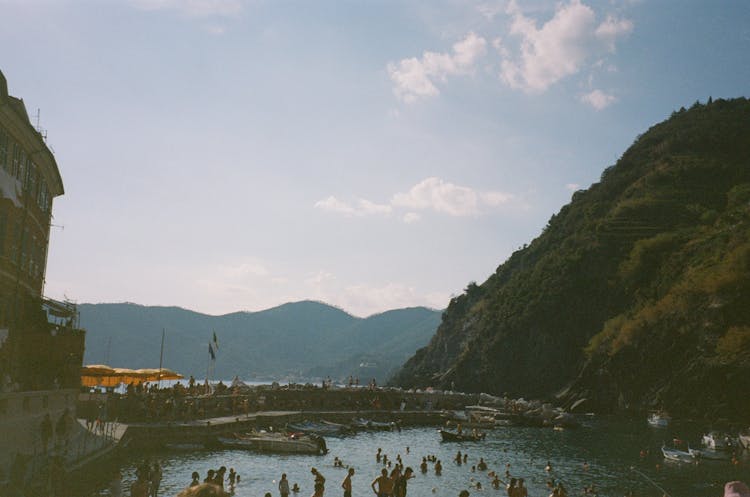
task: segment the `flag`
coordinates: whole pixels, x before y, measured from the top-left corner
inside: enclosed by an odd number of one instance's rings
[[[218,341],[217,336],[214,330],[213,334],[213,338],[214,348],[217,352],[219,348],[218,345]]]
[[[209,343],[209,353],[211,357],[212,360],[215,360],[215,353],[213,348],[210,342]]]

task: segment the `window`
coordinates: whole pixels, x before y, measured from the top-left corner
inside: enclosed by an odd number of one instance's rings
[[[5,256],[5,240],[6,234],[7,218],[7,214],[4,212],[0,212],[0,256]]]
[[[9,139],[8,134],[2,129],[0,129],[0,166],[7,170],[8,168],[8,161]]]
[[[13,155],[11,168],[10,173],[17,177],[20,166],[21,159],[21,155],[22,151],[20,145],[17,143],[13,143]]]

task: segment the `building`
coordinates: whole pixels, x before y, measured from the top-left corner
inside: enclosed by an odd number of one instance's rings
[[[80,380],[80,371],[84,347],[84,331],[77,329],[77,313],[74,305],[43,298],[45,274],[54,198],[64,193],[63,184],[53,153],[47,145],[43,134],[32,125],[22,100],[8,94],[6,78],[0,71],[0,438],[0,483],[10,460],[19,454],[31,456],[48,451],[42,444],[40,425],[48,414],[54,422],[64,415],[73,417]]]

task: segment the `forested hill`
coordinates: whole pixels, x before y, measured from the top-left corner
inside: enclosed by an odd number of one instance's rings
[[[678,414],[745,418],[750,410],[750,141],[750,101],[742,99],[717,100],[683,109],[637,138],[617,163],[603,171],[600,182],[574,194],[571,202],[552,217],[540,236],[510,257],[481,285],[470,284],[463,295],[453,298],[433,339],[409,360],[391,382],[405,386],[451,386],[463,390],[549,398],[556,394],[567,403],[586,397],[590,408],[662,406]]]
[[[440,312],[420,307],[389,311],[363,319],[352,316],[337,308],[318,302],[306,301],[286,304],[259,312],[240,312],[219,316],[211,316],[176,307],[150,307],[127,303],[113,304],[79,304],[82,328],[87,329],[85,363],[106,363],[113,367],[158,368],[162,330],[166,330],[164,366],[185,374],[205,378],[209,357],[208,345],[215,330],[218,341],[213,379],[231,379],[235,374],[244,379],[298,379],[314,375],[342,378],[358,374],[363,382],[375,376],[380,383],[418,349],[427,343],[440,322]]]

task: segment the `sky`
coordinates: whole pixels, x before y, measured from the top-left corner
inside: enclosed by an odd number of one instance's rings
[[[643,132],[681,107],[709,98],[749,96],[750,77],[750,1],[671,0],[487,0],[361,1],[182,0],[0,0],[0,65],[12,95],[23,98],[30,115],[45,129],[63,178],[65,194],[55,199],[44,294],[79,302],[133,302],[145,305],[174,305],[209,314],[263,310],[286,302],[310,299],[324,301],[360,317],[411,305],[442,309],[472,281],[483,282],[517,249],[532,240],[576,190],[589,187]]]

